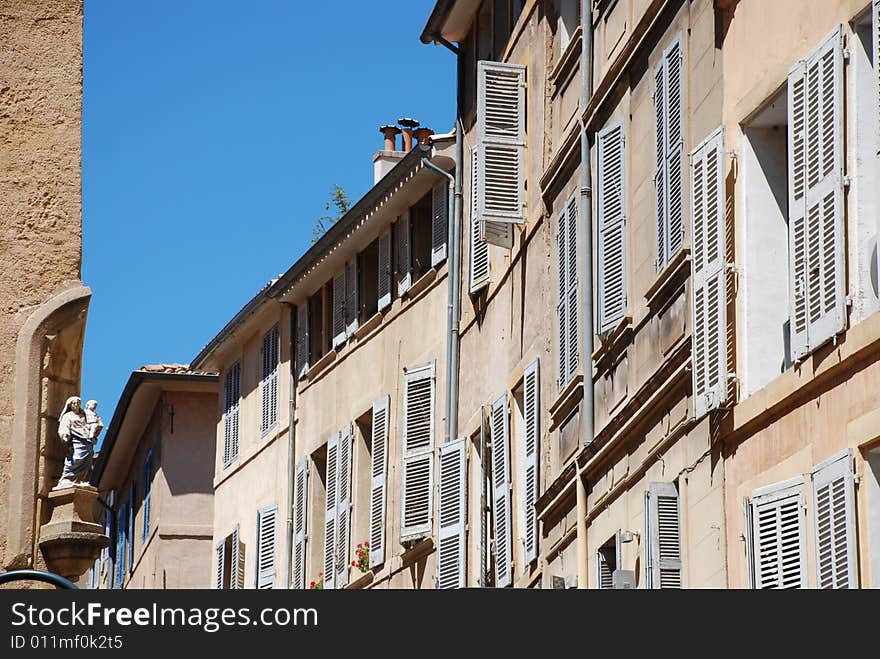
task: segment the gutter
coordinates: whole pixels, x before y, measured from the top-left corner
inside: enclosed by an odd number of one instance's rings
[[[290,366],[288,438],[287,479],[287,500],[286,513],[285,554],[286,558],[283,568],[283,580],[284,588],[289,590],[292,586],[291,577],[294,537],[293,515],[295,447],[295,430],[296,392],[297,380],[295,376],[296,368],[296,306],[290,303],[284,303],[290,310],[290,357],[289,361]]]

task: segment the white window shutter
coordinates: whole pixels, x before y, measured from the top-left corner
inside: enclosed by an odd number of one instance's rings
[[[324,532],[323,573],[324,589],[334,589],[335,579],[336,535],[337,510],[336,506],[338,498],[337,486],[338,480],[338,466],[339,456],[338,452],[339,434],[335,433],[328,439],[325,483],[326,487]]]
[[[825,589],[858,588],[858,572],[856,558],[856,537],[854,483],[851,450],[846,450],[814,468],[812,473],[814,525],[817,569],[817,587]]]
[[[682,247],[684,236],[684,146],[683,111],[684,91],[682,75],[682,45],[680,34],[663,52],[662,60],[655,70],[655,90],[654,94],[656,129],[656,160],[657,170],[655,175],[658,258],[657,269],[661,270]]]
[[[244,585],[244,564],[240,539],[239,525],[236,525],[232,533],[230,579],[230,589],[243,589]]]
[[[625,181],[625,137],[623,124],[619,122],[607,127],[598,134],[597,176],[598,246],[598,287],[599,333],[613,329],[625,314],[627,300],[626,294]]]
[[[346,298],[346,283],[345,268],[333,276],[332,295],[332,345],[334,349],[345,343],[346,337],[346,324],[345,320]]]
[[[378,310],[381,311],[390,306],[392,297],[392,250],[391,229],[389,226],[380,236],[378,245],[379,255],[378,278]]]
[[[667,127],[668,121],[667,114],[665,60],[656,67],[654,74],[655,87],[654,96],[655,120],[656,168],[654,181],[655,185],[657,257],[656,267],[660,271],[668,259],[667,233],[668,219],[667,170]]]
[[[258,511],[257,520],[256,582],[256,588],[261,589],[274,589],[275,575],[275,553],[276,547],[277,505],[272,505]]]
[[[225,407],[224,418],[224,439],[223,468],[227,466],[238,457],[239,437],[240,382],[240,362],[236,362],[226,373],[224,387]]]
[[[304,589],[306,582],[306,540],[308,508],[308,459],[303,457],[297,465],[295,475],[295,486],[293,518],[294,541],[292,573],[293,579],[292,588],[297,589]]]
[[[876,108],[877,114],[875,118],[876,134],[875,136],[877,153],[880,153],[880,0],[873,0],[872,7],[872,31],[873,53],[875,96]]]
[[[408,208],[399,219],[396,224],[397,244],[397,273],[398,295],[403,295],[410,287],[412,283],[411,249],[410,226],[410,214]]]
[[[488,285],[490,271],[489,246],[482,239],[481,223],[477,205],[478,192],[477,185],[479,161],[478,152],[480,146],[476,145],[471,149],[471,184],[470,229],[470,272],[469,291],[472,295]]]
[[[651,483],[647,492],[646,543],[646,550],[649,557],[647,561],[648,588],[661,589],[676,589],[682,586],[681,538],[678,490],[674,483]]]
[[[605,554],[600,550],[596,552],[597,566],[597,583],[599,589],[613,589],[613,584],[612,573],[611,568],[608,564]]]
[[[491,409],[492,473],[492,505],[494,526],[495,574],[495,587],[509,587],[513,583],[512,530],[511,499],[509,414],[507,396],[505,392],[493,402]]]
[[[692,350],[693,360],[692,377],[695,417],[700,418],[710,410],[718,408],[727,398],[726,255],[726,237],[724,179],[724,150],[723,129],[718,129],[691,153],[692,228],[693,256],[691,263],[692,277]]]
[[[467,481],[466,473],[466,438],[459,438],[440,447],[439,460],[439,510],[437,587],[442,589],[449,588],[461,588],[465,586],[466,569],[465,560],[466,498]]]
[[[540,393],[539,360],[536,359],[527,365],[524,372],[523,391],[524,441],[524,504],[525,508],[523,540],[526,565],[538,558],[538,522],[535,506],[540,490]]]
[[[804,492],[803,477],[757,490],[751,499],[752,549],[754,568],[754,587],[761,589],[807,588]]]
[[[372,410],[372,444],[371,467],[370,541],[370,567],[374,568],[384,563],[385,559],[386,494],[387,454],[388,446],[389,412],[389,398],[387,395],[374,402]]]
[[[578,366],[579,349],[578,334],[578,283],[579,279],[578,264],[578,196],[573,194],[567,205],[567,232],[566,247],[567,251],[566,280],[566,300],[567,319],[566,340],[567,344],[566,351],[567,364],[565,381],[568,382],[576,373]]]
[[[484,221],[480,223],[481,231],[481,240],[486,243],[493,244],[506,249],[513,248],[514,237],[513,226],[509,223],[505,223],[489,221]]]
[[[215,589],[223,589],[224,585],[225,559],[225,540],[217,544],[215,548],[217,563],[217,567],[215,583]]]
[[[478,61],[478,80],[477,139],[480,146],[478,153],[479,160],[477,197],[478,213],[481,220],[522,223],[524,219],[525,117],[525,66],[487,61]]]
[[[261,393],[261,422],[260,429],[263,434],[274,425],[277,419],[277,372],[279,357],[279,332],[277,324],[263,336],[261,355],[262,359],[262,377],[260,385]]]
[[[402,424],[403,458],[401,522],[401,542],[428,535],[431,531],[433,476],[432,462],[434,433],[435,377],[434,362],[427,366],[409,370],[404,377],[404,386]]]
[[[308,300],[306,300],[297,307],[297,338],[296,345],[297,357],[296,361],[297,367],[297,377],[300,378],[309,370],[310,350],[309,317],[309,305]]]
[[[345,274],[345,285],[346,291],[345,310],[346,332],[347,337],[351,337],[357,329],[359,325],[359,294],[358,287],[359,277],[357,257],[353,257],[346,265]]]
[[[791,348],[793,360],[800,359],[844,329],[846,317],[843,209],[843,35],[840,25],[807,58],[792,69],[788,79],[789,131],[789,256]]]
[[[432,242],[431,263],[433,268],[446,259],[447,253],[448,215],[449,206],[448,183],[445,179],[432,188]]]
[[[568,238],[567,223],[568,225],[567,214],[564,209],[558,219],[557,236],[557,267],[558,285],[557,308],[558,354],[558,369],[557,380],[558,386],[561,390],[567,382],[568,364],[568,328],[567,321],[568,315],[567,310],[568,306],[567,285],[568,278],[567,273],[567,244]]]
[[[353,434],[350,424],[339,432],[338,453],[338,468],[336,513],[337,521],[335,541],[336,545],[336,561],[335,588],[343,588],[348,584],[349,568],[350,523],[351,503],[351,489]]]

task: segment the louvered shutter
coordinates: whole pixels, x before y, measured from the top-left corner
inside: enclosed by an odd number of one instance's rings
[[[443,181],[432,187],[432,243],[431,262],[433,268],[446,259],[447,253],[448,215],[449,202],[447,181]]]
[[[359,325],[358,310],[359,312],[359,295],[358,288],[359,276],[357,258],[355,257],[346,263],[345,276],[346,299],[345,308],[346,331],[347,337],[351,337],[357,329]]]
[[[478,90],[477,139],[480,146],[478,153],[478,216],[485,221],[522,223],[524,219],[525,88],[525,66],[487,61],[478,61]]]
[[[613,583],[611,567],[608,563],[604,551],[600,550],[596,552],[597,566],[597,581],[599,589],[613,589]]]
[[[655,175],[656,224],[655,228],[657,244],[657,256],[656,267],[659,272],[668,260],[667,237],[668,213],[667,178],[667,112],[665,74],[665,61],[661,61],[654,73],[655,89],[654,93],[655,119],[656,168]]]
[[[510,486],[510,450],[509,419],[507,397],[506,393],[500,396],[493,402],[491,410],[492,474],[492,499],[494,527],[495,567],[495,587],[505,587],[511,585],[513,580],[512,549],[512,524]]]
[[[124,580],[126,556],[126,536],[127,503],[121,503],[117,513],[116,538],[115,573],[114,588],[121,588]]]
[[[814,523],[817,575],[817,587],[825,589],[848,588],[858,588],[858,573],[856,559],[854,482],[851,453],[848,449],[818,466],[812,471]]]
[[[333,339],[332,344],[334,349],[345,343],[346,337],[346,324],[345,319],[346,297],[346,283],[345,268],[333,276],[332,295],[332,327]]]
[[[227,466],[238,457],[239,433],[240,387],[240,363],[236,362],[226,373],[224,390],[225,395],[223,468]]]
[[[684,237],[684,198],[683,194],[684,160],[682,50],[680,36],[664,50],[661,62],[655,70],[655,84],[656,158],[657,170],[655,176],[657,214],[658,270],[668,263],[682,246]]]
[[[788,79],[789,145],[789,256],[791,349],[793,359],[798,360],[844,329],[846,320],[843,217],[843,28],[837,27],[808,58],[793,68]]]
[[[256,588],[261,589],[274,589],[275,575],[276,524],[277,520],[277,504],[258,511],[257,522],[257,543]]]
[[[275,326],[264,335],[262,345],[262,367],[261,396],[262,400],[261,433],[266,433],[277,421],[277,372],[279,353],[279,335],[278,326]]]
[[[143,505],[143,524],[142,539],[145,543],[149,535],[150,516],[151,494],[152,479],[153,475],[152,470],[152,459],[153,455],[152,450],[149,450],[145,459],[144,476],[145,487]]]
[[[225,554],[225,540],[217,544],[215,548],[217,563],[217,568],[215,582],[215,589],[224,589]]]
[[[411,250],[410,223],[410,214],[408,208],[396,223],[397,243],[396,256],[397,254],[397,273],[398,295],[403,295],[410,287],[412,283]]]
[[[309,317],[309,308],[308,299],[297,307],[297,329],[296,352],[297,378],[302,378],[309,368],[310,350]]]
[[[126,538],[128,545],[128,570],[131,574],[134,570],[135,544],[135,513],[136,487],[134,481],[130,485],[128,513],[128,529],[126,534]]]
[[[482,239],[481,223],[478,209],[477,199],[478,191],[477,187],[479,160],[478,154],[479,146],[474,146],[471,151],[471,191],[470,224],[470,271],[469,292],[473,294],[488,285],[490,272],[489,247]]]
[[[564,209],[558,220],[557,234],[556,238],[557,244],[557,265],[558,285],[557,308],[558,354],[558,385],[561,390],[567,382],[568,364],[568,347],[567,302],[568,298],[567,293],[567,267],[568,261],[566,257],[568,236],[567,225],[567,214]]]
[[[623,124],[617,123],[606,128],[598,134],[598,177],[598,196],[597,200],[598,220],[598,280],[599,332],[605,332],[614,328],[624,315],[626,308],[625,171],[625,140]]]
[[[651,483],[647,492],[646,543],[648,550],[648,587],[656,589],[675,589],[682,587],[681,539],[679,501],[678,491],[674,483]]]
[[[806,588],[805,517],[803,487],[803,478],[757,490],[751,501],[751,513],[754,573],[754,586],[759,589]]]
[[[378,310],[381,311],[390,306],[392,298],[392,245],[391,228],[389,227],[380,235],[378,247],[379,253],[378,280]]]
[[[338,480],[338,467],[339,455],[338,451],[339,433],[334,433],[328,440],[325,484],[326,488],[324,532],[323,571],[324,589],[333,589],[335,584],[336,534],[338,490],[337,486]]]
[[[244,562],[242,552],[242,547],[240,542],[239,525],[236,525],[232,533],[231,552],[230,582],[229,587],[232,589],[242,589],[244,586]]]
[[[539,494],[540,482],[540,394],[539,359],[535,360],[527,365],[524,372],[523,393],[524,441],[524,496],[525,516],[524,531],[524,548],[525,560],[527,564],[537,559],[538,553],[538,522],[535,506]]]
[[[350,523],[351,501],[352,447],[353,437],[350,424],[340,431],[338,446],[338,469],[336,514],[337,520],[335,541],[336,545],[336,563],[335,588],[343,588],[348,584],[349,566]]]
[[[481,240],[486,243],[493,244],[506,249],[512,248],[514,240],[514,236],[512,224],[489,221],[480,222],[481,230]]]
[[[437,588],[464,588],[466,575],[465,562],[466,492],[467,485],[466,472],[466,438],[460,438],[440,447],[439,460],[439,518],[438,541],[438,567]]]
[[[303,457],[297,465],[295,476],[294,515],[293,525],[294,529],[293,568],[293,589],[304,589],[306,581],[305,575],[306,565],[306,537],[308,509],[308,459]]]
[[[726,268],[726,234],[724,188],[724,150],[723,129],[718,129],[691,153],[692,228],[693,256],[691,264],[692,274],[692,294],[691,298],[693,323],[692,338],[693,367],[692,372],[695,417],[699,418],[712,409],[716,409],[726,400],[727,388]]]
[[[567,315],[566,328],[566,371],[565,382],[569,381],[577,371],[579,351],[578,338],[578,255],[577,250],[578,246],[577,233],[578,203],[577,196],[573,195],[567,204],[566,243],[566,311]]]
[[[370,567],[374,568],[385,562],[386,482],[389,416],[389,399],[387,395],[374,402],[372,409],[372,434],[371,479],[370,529]]]
[[[403,411],[402,416],[403,458],[401,522],[401,541],[407,540],[431,534],[431,522],[433,477],[432,463],[435,396],[435,382],[434,363],[427,366],[408,371],[404,377]]]

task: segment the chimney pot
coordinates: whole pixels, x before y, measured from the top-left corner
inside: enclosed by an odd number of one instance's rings
[[[379,131],[383,133],[385,141],[384,144],[384,150],[389,151],[396,151],[396,135],[402,131],[399,128],[393,125],[384,125],[379,128]]]
[[[414,129],[420,125],[420,122],[414,119],[405,117],[398,119],[398,125],[402,126],[403,140],[403,151],[408,152],[412,149],[413,143],[412,139]]]
[[[414,132],[418,144],[429,144],[429,137],[435,133],[432,129],[425,127],[419,127]]]

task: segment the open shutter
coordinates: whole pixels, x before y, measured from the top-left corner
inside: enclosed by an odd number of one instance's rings
[[[232,535],[230,565],[230,576],[229,589],[242,589],[244,586],[244,564],[242,548],[240,541],[239,525],[235,525]]]
[[[309,368],[309,352],[310,348],[309,323],[309,310],[308,300],[306,300],[297,307],[297,328],[296,351],[296,358],[297,378],[302,378]]]
[[[223,589],[224,583],[225,561],[225,541],[222,541],[216,545],[215,550],[217,562],[217,568],[215,580],[215,589]]]
[[[292,568],[294,589],[304,589],[306,581],[305,577],[306,537],[308,506],[308,459],[303,457],[297,465],[295,474],[294,517],[293,523],[294,533],[293,564]]]
[[[510,477],[510,451],[509,420],[507,394],[500,395],[493,403],[491,410],[492,474],[492,499],[494,526],[495,572],[495,587],[505,587],[512,584],[513,573]]]
[[[877,153],[880,153],[880,0],[873,0],[872,7],[872,31],[873,53],[874,75],[876,111],[875,124],[877,130],[875,135]]]
[[[396,222],[397,246],[396,254],[397,256],[397,271],[398,295],[403,295],[410,287],[412,283],[411,252],[410,221],[410,214],[408,208]]]
[[[626,307],[625,172],[625,139],[623,124],[619,122],[606,128],[598,134],[598,198],[597,202],[598,216],[598,281],[599,333],[613,329],[624,315]]]
[[[334,433],[328,441],[327,450],[326,475],[326,488],[324,534],[323,567],[324,589],[333,589],[335,582],[336,534],[337,510],[336,506],[338,498],[337,490],[338,476],[338,453],[339,433]]]
[[[524,441],[524,507],[524,548],[525,560],[527,564],[537,559],[538,553],[538,522],[535,506],[539,493],[540,481],[540,394],[539,359],[535,360],[527,365],[524,372],[523,393]]]
[[[378,244],[379,256],[378,279],[378,310],[381,311],[390,306],[392,298],[392,247],[391,228],[389,227],[380,235]]]
[[[389,416],[389,398],[387,395],[374,402],[372,410],[372,435],[371,480],[370,528],[370,567],[374,568],[384,563],[385,559],[386,485]]]
[[[514,240],[514,236],[512,224],[492,221],[484,221],[480,223],[481,227],[481,240],[486,243],[493,244],[506,249],[512,248]]]
[[[263,352],[264,356],[264,366],[262,394],[264,426],[262,429],[264,433],[277,422],[277,403],[279,348],[279,329],[277,325],[268,332],[264,338]]]
[[[465,586],[465,538],[466,516],[466,438],[460,438],[440,447],[439,488],[438,573],[437,588],[461,588]]]
[[[793,359],[798,360],[844,329],[846,320],[843,216],[843,35],[840,25],[807,58],[792,69],[788,78],[789,132],[789,245],[791,345]]]
[[[124,580],[126,555],[125,549],[126,545],[125,541],[127,513],[127,504],[122,502],[117,512],[116,535],[115,569],[114,588],[121,588]]]
[[[651,483],[647,492],[646,543],[649,558],[648,571],[648,587],[656,589],[676,589],[682,586],[681,538],[678,490],[674,483]]]
[[[274,589],[275,575],[275,561],[276,539],[277,505],[273,505],[258,511],[257,526],[257,560],[256,571],[257,575],[256,584],[257,589]]]
[[[478,90],[477,139],[480,146],[478,153],[478,216],[485,221],[522,223],[524,218],[525,86],[525,66],[487,61],[478,61]]]
[[[336,541],[336,565],[335,588],[344,588],[348,583],[349,569],[349,558],[351,497],[352,451],[353,438],[351,426],[349,425],[339,432],[338,458],[337,501],[336,511],[337,521],[335,543]]]
[[[240,363],[236,362],[226,373],[224,385],[224,430],[223,463],[224,468],[238,457],[239,433],[240,385]]]
[[[803,488],[803,477],[755,491],[751,503],[751,512],[754,572],[754,586],[759,589],[806,588],[805,516]]]
[[[655,87],[654,94],[656,158],[655,163],[656,167],[655,176],[656,223],[657,255],[656,267],[658,271],[662,269],[668,259],[667,231],[668,221],[667,168],[667,130],[668,121],[667,112],[665,64],[665,59],[656,68],[654,74]]]
[[[710,410],[718,408],[726,399],[727,387],[726,268],[726,235],[724,189],[724,152],[723,129],[718,129],[691,153],[692,227],[693,254],[692,263],[692,307],[693,329],[692,334],[694,415],[698,419]]]
[[[854,483],[851,453],[849,449],[814,468],[812,473],[814,522],[817,574],[817,587],[825,589],[848,588],[858,588],[858,573],[856,560]]]
[[[130,574],[134,571],[135,547],[135,513],[136,487],[134,481],[130,485],[128,513],[128,528],[126,538],[128,545],[128,570]]]
[[[567,366],[565,382],[568,382],[576,373],[578,366],[579,347],[578,342],[578,283],[579,279],[578,264],[578,244],[577,235],[578,213],[578,199],[576,195],[572,195],[567,205],[567,233],[566,248],[567,252],[566,279],[566,306],[567,316],[566,341],[567,345],[566,350]]]
[[[558,371],[557,382],[560,389],[564,387],[568,380],[567,376],[568,370],[568,352],[567,297],[567,253],[568,233],[567,228],[568,222],[566,209],[559,215],[556,239],[557,243],[557,265],[558,285],[557,308],[558,354]]]
[[[655,90],[656,162],[657,170],[655,175],[658,258],[657,269],[661,270],[682,247],[684,236],[684,199],[683,195],[684,159],[682,52],[681,38],[679,35],[663,52],[662,60],[655,70]]]
[[[359,309],[358,282],[359,277],[357,259],[356,257],[346,263],[345,276],[346,299],[345,306],[346,334],[350,338],[357,329],[359,325],[358,313]]]
[[[149,535],[150,517],[151,491],[153,474],[152,463],[153,453],[151,448],[147,453],[144,470],[144,480],[145,486],[143,505],[143,524],[142,539],[145,543]]]
[[[472,147],[471,154],[471,179],[470,234],[470,271],[469,292],[473,294],[489,284],[489,247],[482,238],[481,224],[477,201],[478,197],[478,191],[477,187],[479,160],[478,154],[479,146]]]
[[[597,581],[599,589],[612,589],[613,587],[612,571],[605,554],[601,549],[596,552],[597,568]]]
[[[433,268],[446,259],[447,253],[448,213],[449,205],[448,182],[444,180],[433,187],[432,192],[432,243],[431,262]]]
[[[431,530],[433,475],[432,463],[435,395],[435,378],[434,363],[427,366],[408,371],[404,377],[404,388],[402,421],[403,453],[403,472],[401,518],[401,541],[429,535]]]
[[[332,331],[333,337],[332,344],[334,349],[345,343],[346,337],[346,324],[345,319],[346,297],[346,277],[345,268],[333,276],[332,295]]]

